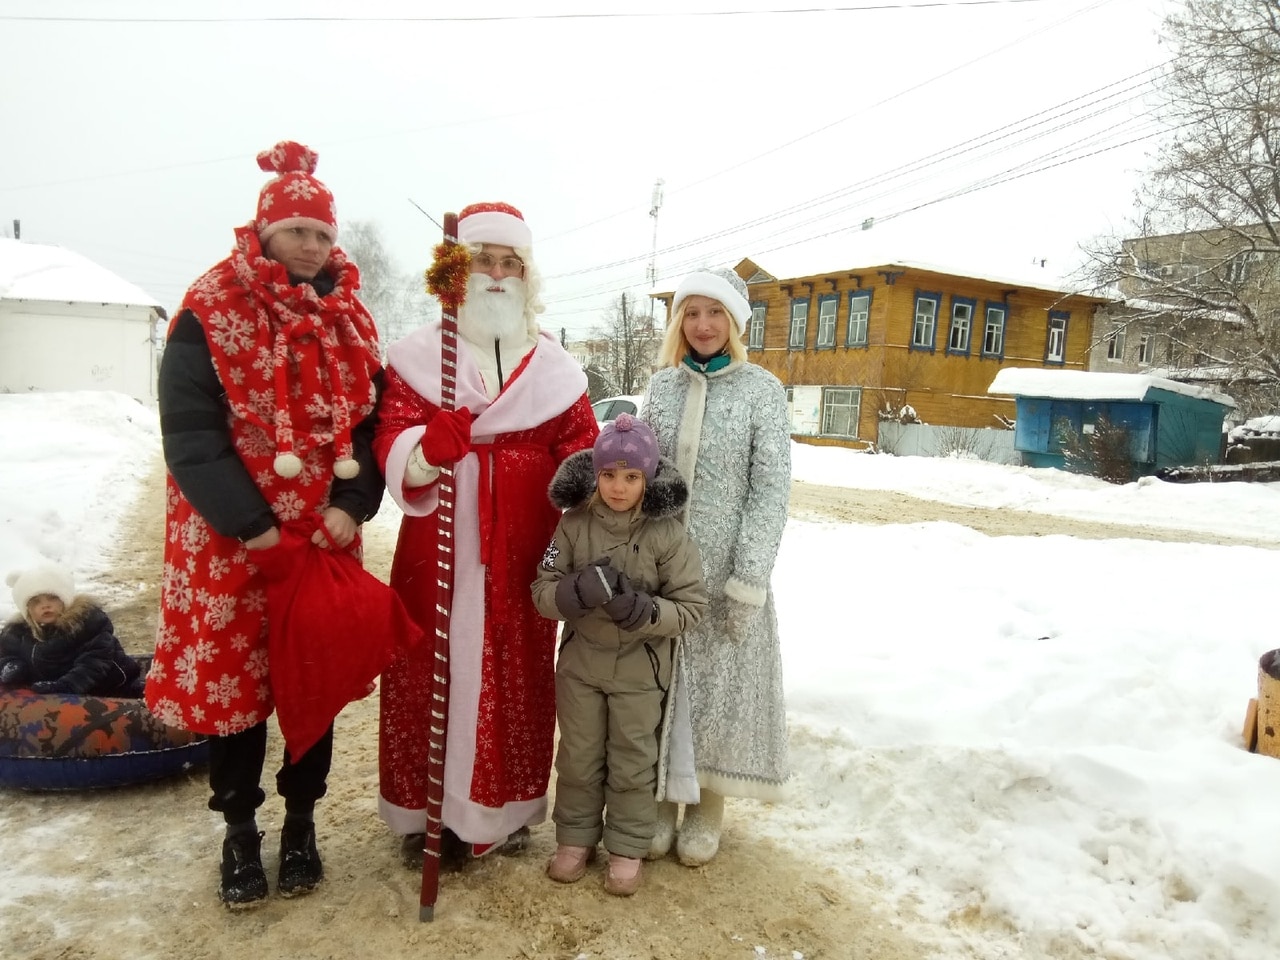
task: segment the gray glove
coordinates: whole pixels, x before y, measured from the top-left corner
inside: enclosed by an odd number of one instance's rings
[[[14,686],[24,684],[27,674],[25,666],[19,659],[6,661],[0,669],[0,684]]]
[[[621,628],[629,631],[654,624],[656,616],[656,609],[653,599],[649,593],[634,589],[624,574],[620,573],[620,590],[614,598],[603,604],[603,609]]]
[[[594,561],[582,569],[564,577],[557,585],[555,597],[557,607],[567,619],[578,619],[590,610],[601,606],[614,597],[624,579],[624,575],[611,565],[610,559],[606,556]]]
[[[737,643],[741,643],[750,631],[757,618],[761,615],[762,608],[730,597],[726,601],[726,626],[730,639]]]

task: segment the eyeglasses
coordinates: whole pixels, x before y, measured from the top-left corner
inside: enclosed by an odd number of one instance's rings
[[[481,252],[471,256],[472,272],[479,272],[488,273],[492,271],[495,265],[499,266],[505,275],[522,275],[525,265],[519,257],[511,256],[496,258],[489,253]]]

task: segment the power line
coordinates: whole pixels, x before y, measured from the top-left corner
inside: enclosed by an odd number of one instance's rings
[[[895,167],[828,193],[721,230],[662,248],[658,253],[667,255],[783,220],[818,206],[828,205],[833,201],[892,183],[909,174],[919,174],[978,149],[985,149],[989,154],[997,145],[1002,150],[1024,145],[1130,102],[1154,82],[1154,73],[1168,65],[1161,64],[1108,84],[1082,95],[900,166]],[[1139,93],[1071,122],[1020,139],[1009,145],[1003,142],[1018,134],[1023,134],[1039,126],[1070,115],[1098,103],[1135,90]],[[548,280],[579,276],[636,263],[647,255],[638,253],[624,258],[559,274],[549,275]],[[826,209],[816,220],[828,219],[849,209],[853,203],[842,207]],[[863,207],[870,201],[895,192],[891,190],[856,202]],[[1084,102],[1123,84],[1130,84],[1098,100]],[[917,180],[904,184],[910,186],[921,181]],[[972,165],[972,159],[961,166]],[[793,230],[803,222],[786,229]],[[1148,79],[1130,83],[1144,77]]]
[[[628,11],[501,15],[497,14],[447,16],[420,15],[416,16],[321,16],[119,17],[84,16],[38,16],[0,15],[0,22],[159,24],[192,25],[258,23],[430,23],[434,24],[590,20],[673,19],[830,14],[852,14],[882,11],[1017,5],[1058,2],[1058,0],[922,0],[916,3],[882,3],[848,6],[709,11]]]

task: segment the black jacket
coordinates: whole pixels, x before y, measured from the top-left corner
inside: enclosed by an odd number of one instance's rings
[[[114,634],[112,622],[103,610],[86,597],[76,597],[54,624],[34,629],[21,615],[8,622],[0,633],[0,670],[15,660],[21,667],[9,686],[27,686],[40,681],[58,681],[57,692],[101,696],[141,696],[140,664],[127,654]]]
[[[215,370],[204,331],[195,314],[188,310],[179,314],[170,333],[159,370],[158,395],[162,439],[165,462],[183,495],[219,535],[247,540],[266,532],[277,524],[271,508],[236,452],[228,420],[229,408],[225,392]],[[378,414],[376,409],[352,430],[353,455],[360,468],[357,477],[346,480],[335,477],[330,486],[330,504],[344,510],[361,524],[378,512],[384,490],[383,478],[371,447]],[[332,281],[322,273],[313,284],[322,296],[332,288]],[[373,378],[380,397],[384,380],[382,370]]]

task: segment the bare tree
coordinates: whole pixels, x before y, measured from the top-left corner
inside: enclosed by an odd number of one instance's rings
[[[593,383],[599,382],[604,395],[611,393],[629,395],[643,392],[653,371],[661,340],[661,336],[651,312],[642,309],[636,299],[623,292],[610,307],[603,323],[592,330],[592,336],[598,348],[587,364],[587,372]]]
[[[384,244],[379,228],[374,221],[357,220],[344,223],[340,230],[340,246],[360,269],[361,285],[358,296],[373,315],[383,348],[437,317],[439,313],[438,303],[426,293],[424,277],[420,271],[400,272]]]
[[[1119,362],[1138,360],[1143,367],[1160,367],[1174,379],[1210,382],[1233,394],[1246,416],[1280,407],[1280,2],[1276,0],[1185,0],[1182,9],[1165,20],[1164,34],[1175,55],[1160,88],[1160,115],[1170,131],[1138,200],[1138,215],[1129,239],[1111,238],[1094,251],[1100,282],[1115,287],[1126,300],[1101,319],[1099,347]]]

